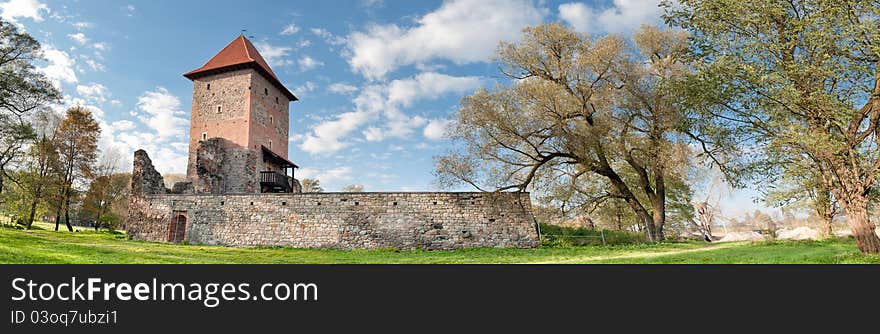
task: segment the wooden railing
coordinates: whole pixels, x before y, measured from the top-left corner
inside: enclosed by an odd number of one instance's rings
[[[260,171],[260,184],[263,192],[292,192],[292,188],[288,176],[282,173],[275,171]]]

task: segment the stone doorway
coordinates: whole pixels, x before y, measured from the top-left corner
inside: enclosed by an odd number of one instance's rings
[[[169,223],[167,241],[173,243],[179,243],[184,241],[186,237],[186,233],[187,221],[186,211],[174,211],[172,215],[172,219]]]

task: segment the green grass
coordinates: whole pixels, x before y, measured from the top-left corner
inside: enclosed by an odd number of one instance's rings
[[[41,229],[28,231],[5,227],[0,229],[0,263],[880,263],[880,257],[860,255],[852,240],[833,240],[817,242],[777,242],[706,244],[701,242],[621,245],[607,246],[559,246],[534,249],[500,249],[488,248],[447,251],[356,250],[352,251],[280,248],[240,248],[194,245],[178,245],[127,240],[126,235],[90,231],[72,232]]]

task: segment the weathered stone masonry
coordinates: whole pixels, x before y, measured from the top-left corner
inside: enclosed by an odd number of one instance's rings
[[[239,246],[284,246],[304,248],[367,249],[383,248],[440,250],[479,247],[510,247],[525,248],[537,246],[537,235],[528,193],[302,193],[268,194],[168,194],[166,189],[155,186],[157,175],[146,154],[136,154],[132,189],[144,189],[143,193],[133,195],[125,228],[134,239],[154,241],[185,241],[198,244]],[[174,239],[174,229],[181,229],[180,239]]]
[[[168,241],[170,225],[179,220],[178,214],[185,217],[185,240],[189,243],[238,246],[284,246],[304,248],[370,249],[387,247],[401,249],[453,249],[475,247],[535,247],[537,239],[527,193],[310,193],[299,194],[191,195],[146,195],[130,208],[142,219],[128,222],[127,231],[137,240]]]

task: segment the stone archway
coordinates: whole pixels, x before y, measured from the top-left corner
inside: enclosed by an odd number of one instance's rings
[[[185,211],[176,211],[172,214],[172,218],[169,223],[168,228],[167,241],[173,243],[178,243],[183,242],[186,238],[186,229],[188,220]]]

